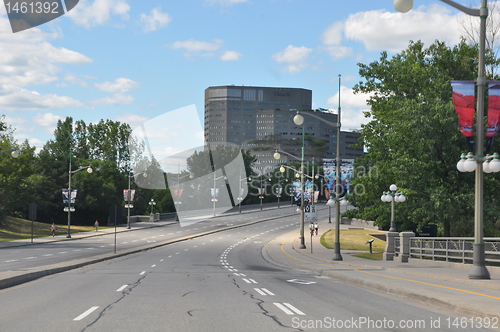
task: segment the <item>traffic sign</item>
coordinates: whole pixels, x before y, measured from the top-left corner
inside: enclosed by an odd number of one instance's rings
[[[317,212],[316,205],[307,205],[304,207],[305,217],[305,222],[316,222],[317,220]]]

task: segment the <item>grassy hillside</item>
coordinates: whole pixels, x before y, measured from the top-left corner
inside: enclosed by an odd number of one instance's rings
[[[0,241],[10,241],[14,240],[27,239],[31,238],[32,221],[11,217],[6,217],[2,220],[0,220]],[[33,238],[51,236],[50,224],[48,224],[37,222],[33,222]],[[93,230],[93,226],[75,226],[71,225],[71,233],[83,232]],[[67,234],[67,224],[65,225],[56,225],[57,227],[56,235]]]
[[[369,250],[369,245],[365,243],[370,239],[375,239],[372,245],[373,253],[364,253],[354,254],[355,256],[365,258],[378,260],[382,259],[382,254],[385,250],[386,242],[376,237],[380,234],[385,234],[385,232],[375,230],[359,229],[341,229],[340,234],[340,246],[342,250],[354,250],[365,251]],[[333,249],[335,240],[335,230],[331,229],[323,234],[320,240],[322,245],[329,249]]]

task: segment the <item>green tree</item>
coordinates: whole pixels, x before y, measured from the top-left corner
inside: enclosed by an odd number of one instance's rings
[[[407,49],[389,59],[387,53],[383,52],[379,60],[367,65],[359,64],[359,73],[365,79],[354,87],[355,91],[370,94],[369,104],[372,109],[365,115],[372,120],[362,127],[362,143],[368,150],[368,154],[356,161],[352,187],[357,189],[348,199],[360,209],[350,214],[369,220],[374,220],[383,227],[388,227],[390,219],[390,205],[380,201],[380,196],[393,182],[408,196],[405,203],[397,204],[397,218],[399,230],[409,229],[413,225],[421,226],[430,223],[437,224],[441,234],[448,236],[463,236],[472,234],[474,176],[458,172],[455,167],[461,152],[465,152],[467,148],[465,140],[458,131],[457,117],[451,102],[450,80],[474,80],[477,70],[477,47],[468,45],[463,41],[451,48],[437,41],[427,49],[421,42],[411,42]],[[493,196],[498,190],[492,185],[498,181],[497,176],[488,175],[489,179],[485,183],[485,210],[487,215],[492,216],[490,211],[497,207],[489,205]],[[495,219],[485,220],[488,229],[494,229]],[[371,174],[359,170],[377,170]]]
[[[58,121],[54,134],[54,139],[48,141],[39,154],[39,172],[46,178],[52,180],[46,183],[45,198],[40,215],[43,221],[52,222],[60,222],[66,217],[62,210],[61,188],[68,188],[68,177],[70,154],[72,149],[72,171],[81,166],[91,165],[96,171],[90,175],[77,172],[72,177],[72,187],[79,190],[76,206],[89,212],[86,216],[76,213],[74,217],[75,222],[92,224],[95,219],[106,220],[110,206],[123,204],[122,191],[128,184],[128,171],[130,167],[128,144],[128,137],[131,131],[130,125],[108,120],[88,125],[82,120],[74,122],[71,117]]]

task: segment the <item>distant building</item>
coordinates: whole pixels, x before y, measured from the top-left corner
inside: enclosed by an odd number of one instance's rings
[[[329,124],[307,115],[309,112],[331,123],[337,123],[337,115],[329,112],[311,111],[312,103],[312,90],[291,88],[237,86],[236,85],[210,87],[205,90],[205,114],[204,118],[205,134],[205,144],[211,147],[228,142],[239,145],[245,149],[250,149],[257,158],[255,170],[260,173],[267,173],[273,170],[278,163],[296,160],[282,153],[282,158],[278,161],[272,158],[276,148],[300,157],[302,144],[302,128],[304,126],[306,158],[314,157],[318,163],[324,158],[331,159],[336,157],[336,128]],[[364,154],[362,148],[355,149],[348,147],[357,142],[361,134],[354,132],[343,131],[341,135],[341,158],[354,159]],[[301,127],[294,124],[293,119],[298,109],[304,117],[304,123]]]

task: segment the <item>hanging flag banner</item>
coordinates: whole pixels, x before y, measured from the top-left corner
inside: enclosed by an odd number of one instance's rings
[[[265,188],[258,188],[258,195],[264,195],[265,193]]]
[[[499,128],[500,120],[500,81],[492,81],[488,83],[488,111],[487,115],[486,146],[486,153],[490,151],[493,144],[494,137],[497,136]]]
[[[326,200],[329,200],[330,198],[330,194],[329,189],[325,188],[324,191]]]
[[[314,203],[315,205],[318,201],[319,197],[319,191],[314,191]]]
[[[68,203],[68,189],[62,189],[62,192],[63,204],[67,205]],[[72,189],[71,192],[71,204],[74,204],[75,202],[76,197],[77,193],[77,189]]]
[[[214,197],[218,197],[219,193],[219,188],[211,188],[211,196]]]
[[[173,189],[173,193],[175,198],[178,199],[180,199],[184,190],[185,189]]]
[[[131,190],[129,191],[128,189],[124,189],[123,191],[124,201],[129,202],[130,200],[130,202],[134,201],[135,191],[136,190]]]
[[[452,101],[458,116],[460,132],[465,136],[468,144],[473,149],[474,126],[475,104],[475,81],[451,81],[452,90]]]
[[[500,81],[493,81],[488,83],[488,108],[487,119],[488,117],[486,136],[489,137],[493,137],[497,135],[499,127],[500,119]]]
[[[282,193],[282,188],[281,187],[279,188],[275,188],[276,195],[281,195]]]

